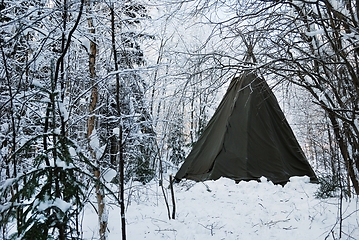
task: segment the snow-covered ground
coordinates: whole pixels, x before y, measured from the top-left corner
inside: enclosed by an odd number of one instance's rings
[[[156,183],[145,185],[135,183],[126,191],[132,195],[127,199],[126,219],[127,223],[127,239],[160,239],[183,240],[231,239],[262,240],[266,239],[287,240],[339,239],[340,219],[338,198],[318,199],[314,197],[319,185],[309,183],[307,177],[293,177],[290,182],[283,187],[266,181],[260,182],[253,181],[236,184],[232,180],[226,179],[197,183],[185,181],[175,185],[176,213],[176,219],[170,221],[161,189]],[[342,207],[342,239],[359,239],[359,214],[358,210],[359,204],[356,196],[349,201],[344,200]],[[83,222],[84,239],[98,239],[97,215],[90,205],[87,205]],[[110,205],[107,209],[109,213],[108,239],[121,240],[121,227],[119,209],[115,206]],[[169,195],[170,209],[172,210],[171,198]],[[169,193],[167,186],[165,190]]]

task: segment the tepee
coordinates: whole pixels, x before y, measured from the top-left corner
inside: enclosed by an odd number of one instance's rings
[[[257,180],[263,176],[276,184],[282,184],[287,182],[291,176],[309,176],[312,182],[317,182],[317,178],[295,137],[280,107],[276,98],[267,83],[261,78],[257,77],[254,73],[246,72],[241,76],[233,79],[223,99],[207,126],[178,171],[175,177],[177,181],[184,178],[197,181],[214,180],[225,177],[238,181],[245,180]]]

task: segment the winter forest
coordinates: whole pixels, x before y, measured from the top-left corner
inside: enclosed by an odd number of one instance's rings
[[[149,203],[150,196],[155,195],[157,208],[163,211],[167,220],[181,216],[175,202],[176,194],[207,186],[201,194],[223,193],[217,185],[183,182],[173,186],[170,177],[176,172],[216,109],[232,78],[247,70],[254,71],[267,81],[277,98],[308,160],[319,178],[319,184],[309,186],[318,199],[332,199],[338,212],[335,222],[327,223],[328,231],[319,239],[359,239],[357,205],[345,214],[345,202],[358,203],[359,181],[359,2],[352,0],[231,0],[225,1],[207,0],[0,0],[0,221],[1,239],[142,239],[125,230],[135,221],[127,218],[136,211],[145,211],[130,206]],[[207,236],[169,237],[165,239],[255,239],[215,235],[224,227],[211,223],[196,223],[198,227],[208,232]],[[154,228],[155,236],[148,235],[149,240],[165,238],[165,234],[175,234],[173,221],[171,226]],[[226,185],[226,195],[232,188],[244,186],[250,193],[255,185],[229,184],[228,179],[219,181]],[[180,208],[189,208],[191,204],[200,205],[201,197],[188,194],[188,202]],[[115,228],[119,234],[109,237],[112,215],[118,216]],[[85,223],[90,221],[97,226],[86,235]],[[290,222],[269,220],[267,228]],[[152,210],[152,225],[158,210]],[[352,224],[344,229],[346,219]],[[283,227],[288,232],[294,227]],[[257,206],[264,209],[263,202]]]

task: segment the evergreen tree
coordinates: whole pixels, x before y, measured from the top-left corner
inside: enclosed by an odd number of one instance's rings
[[[185,150],[184,152],[185,140],[183,130],[184,129],[183,120],[183,116],[178,116],[178,118],[174,120],[173,125],[171,128],[172,130],[169,134],[168,140],[169,156],[169,160],[176,165],[178,165],[184,161],[185,157]]]
[[[15,177],[9,178],[0,187],[0,200],[2,204],[0,221],[1,225],[11,222],[15,222],[17,226],[15,233],[9,238],[14,239],[80,239],[81,233],[79,226],[79,217],[87,196],[86,191],[87,187],[81,177],[91,178],[84,166],[91,169],[95,168],[83,155],[75,142],[69,139],[59,128],[61,121],[67,113],[63,106],[60,96],[53,79],[49,82],[51,86],[43,85],[37,82],[33,86],[35,95],[48,96],[48,101],[43,101],[42,97],[36,103],[47,111],[45,115],[37,115],[43,129],[43,133],[34,136],[23,144],[11,157],[16,158],[31,153],[31,167],[20,173]],[[36,148],[35,152],[30,150]],[[16,185],[16,191],[13,190]]]

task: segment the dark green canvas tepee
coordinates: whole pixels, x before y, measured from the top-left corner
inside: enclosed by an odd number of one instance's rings
[[[254,74],[248,72],[239,77],[233,79],[224,97],[212,118],[180,168],[175,177],[178,180],[185,178],[197,181],[210,180],[215,180],[221,177],[226,177],[236,181],[247,180],[256,180],[263,176],[275,183],[286,183],[291,176],[309,176],[312,182],[316,182],[317,178],[295,137],[273,93],[265,81]]]

